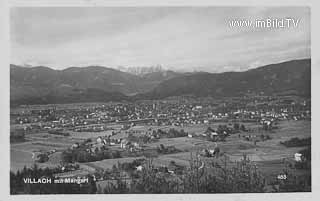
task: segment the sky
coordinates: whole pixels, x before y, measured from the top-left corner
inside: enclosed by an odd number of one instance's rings
[[[79,67],[96,65],[116,68],[120,66],[125,67],[150,66],[160,65],[165,68],[177,71],[205,71],[212,72],[241,71],[268,64],[311,57],[310,20],[310,9],[306,7],[117,7],[12,7],[10,13],[11,63],[17,65],[46,66],[56,69],[63,69],[73,66]],[[279,20],[288,18],[299,20],[296,27],[292,24],[288,27],[282,28],[270,27],[230,27],[231,20],[250,20],[254,22],[258,20]]]

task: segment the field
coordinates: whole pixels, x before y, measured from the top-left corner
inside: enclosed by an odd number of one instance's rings
[[[100,136],[107,136],[111,135],[112,131],[110,129],[109,131],[95,132],[81,132],[69,131],[70,135],[72,139],[76,139],[81,140],[91,138],[96,138]]]
[[[217,123],[210,125],[200,125],[184,127],[173,127],[176,129],[184,129],[187,133],[192,133],[195,137],[162,138],[155,142],[144,144],[145,148],[150,149],[154,149],[158,147],[162,144],[166,146],[174,146],[182,152],[178,153],[161,155],[153,159],[153,164],[157,166],[167,166],[171,161],[175,161],[177,165],[188,166],[191,158],[205,148],[219,147],[224,156],[219,159],[213,159],[203,158],[203,160],[214,160],[231,167],[246,154],[249,159],[254,162],[262,173],[268,176],[275,177],[282,172],[285,167],[285,161],[293,161],[295,153],[305,147],[293,147],[287,148],[279,143],[294,137],[306,138],[311,136],[311,121],[280,121],[277,129],[271,132],[263,131],[258,131],[256,123],[244,123],[246,127],[253,130],[250,132],[242,132],[239,134],[234,134],[226,138],[226,142],[210,142],[195,136],[204,132],[208,126],[215,128],[222,123]],[[56,150],[57,151],[49,156],[49,161],[42,163],[36,163],[41,167],[53,167],[59,165],[61,161],[61,152],[69,147],[76,142],[80,142],[88,138],[95,140],[98,136],[107,136],[111,134],[111,131],[95,132],[97,133],[83,132],[70,132],[71,136],[59,136],[46,133],[28,134],[26,138],[26,142],[11,144],[11,171],[17,171],[25,166],[29,167],[34,164],[37,154],[44,151]],[[80,171],[87,172],[93,172],[97,170],[101,170],[110,169],[119,162],[131,162],[138,157],[127,157],[129,158],[111,159],[80,164]],[[260,136],[261,134],[268,135],[272,138],[269,140],[257,142],[255,145],[253,141],[246,141],[243,136],[249,135],[254,136]],[[172,127],[141,126],[136,128],[148,130],[150,128],[154,130],[161,129],[165,130]],[[125,131],[111,137],[118,139],[126,137]],[[295,170],[295,175],[300,175],[309,174],[306,170]],[[119,149],[117,144],[113,149]]]
[[[36,134],[30,134],[26,136],[26,142],[18,143],[11,144],[10,155],[11,164],[10,162],[11,171],[16,171],[23,168],[25,166],[30,167],[34,164],[38,154],[45,151],[56,150],[56,153],[49,156],[49,161],[46,163],[36,163],[41,167],[53,167],[58,165],[60,161],[55,159],[59,155],[60,151],[64,150],[72,145],[76,140],[66,137],[48,134],[49,133],[40,133]]]
[[[274,130],[274,132],[253,132],[249,135],[255,135],[266,134],[270,135],[272,139],[267,141],[259,142],[256,145],[252,142],[245,141],[236,134],[227,138],[226,142],[218,142],[217,144],[226,157],[227,161],[227,166],[233,166],[235,162],[241,160],[245,153],[249,159],[254,162],[261,171],[266,175],[275,177],[282,172],[286,165],[285,165],[284,161],[291,162],[293,161],[295,153],[304,148],[305,147],[296,147],[288,148],[280,144],[280,141],[284,141],[293,137],[306,138],[311,136],[311,128],[310,121],[283,121],[278,125],[279,129]],[[157,147],[161,144],[168,146],[174,146],[183,152],[173,154],[161,155],[154,159],[152,163],[158,166],[168,165],[171,161],[175,161],[178,165],[188,166],[191,158],[191,153],[195,158],[196,152],[208,147],[213,147],[215,143],[202,140],[195,138],[182,137],[178,138],[167,138],[161,139],[157,142],[146,145],[149,147]],[[100,168],[110,168],[119,161],[125,161],[130,162],[129,158],[125,158],[120,160],[114,159],[110,159],[97,162],[92,162],[91,164]],[[296,175],[308,173],[304,170],[295,170]],[[204,127],[199,127],[197,128],[193,128],[194,132],[204,130]],[[220,162],[224,161],[224,156],[220,161]],[[240,135],[247,135],[247,133],[243,133]],[[191,128],[183,128],[186,130]],[[210,125],[214,127],[216,125]],[[245,126],[250,126],[249,124]]]

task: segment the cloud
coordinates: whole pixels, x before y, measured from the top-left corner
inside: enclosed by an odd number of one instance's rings
[[[160,64],[178,70],[190,70],[197,68],[207,71],[217,72],[228,70],[237,70],[251,67],[260,62],[268,64],[289,59],[310,57],[310,12],[308,8],[302,7],[219,7],[173,7],[101,8],[96,7],[86,8],[29,8],[11,8],[11,23],[12,63],[19,64],[45,65],[59,69],[71,66],[102,65],[110,67],[123,66],[146,66]],[[228,20],[233,19],[283,18],[288,16],[301,19],[299,26],[294,29],[238,29],[229,27]]]

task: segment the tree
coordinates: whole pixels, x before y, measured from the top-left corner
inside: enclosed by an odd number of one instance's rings
[[[163,150],[165,150],[165,146],[162,144],[160,144],[160,148],[161,152]]]
[[[234,123],[233,127],[235,131],[237,131],[241,128],[240,127],[239,123]]]
[[[42,153],[37,156],[37,159],[38,157],[37,162],[42,163],[47,162],[49,159],[48,154],[44,153]]]
[[[240,130],[242,131],[246,131],[245,125],[243,124],[241,124]]]

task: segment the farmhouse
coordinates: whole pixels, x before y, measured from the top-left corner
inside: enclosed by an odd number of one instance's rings
[[[102,142],[102,138],[100,137],[98,137],[96,141],[97,141],[98,144],[101,144]]]
[[[295,153],[294,156],[295,161],[297,162],[301,162],[302,160],[302,154],[300,153]]]
[[[123,149],[126,149],[127,146],[131,144],[132,143],[126,140],[127,139],[122,139],[120,143],[120,147]]]
[[[74,143],[73,145],[72,143],[71,149],[75,149],[79,147],[79,143]]]

